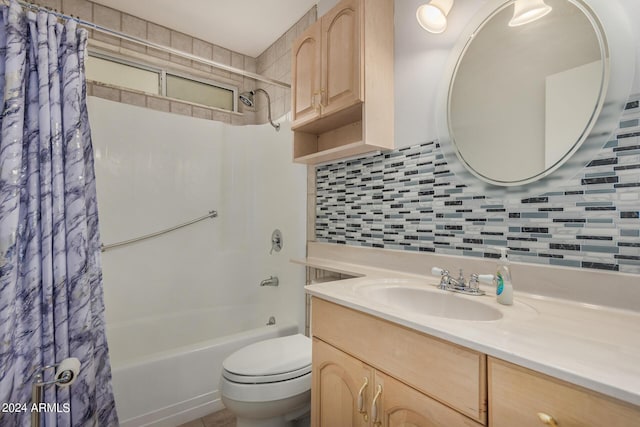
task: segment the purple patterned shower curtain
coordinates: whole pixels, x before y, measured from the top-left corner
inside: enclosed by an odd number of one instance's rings
[[[0,426],[30,426],[31,411],[39,409],[43,426],[111,427],[118,425],[111,384],[111,373],[105,333],[103,296],[93,155],[87,111],[84,66],[88,33],[71,20],[61,24],[52,13],[26,11],[13,0],[8,6],[0,5],[0,104],[3,110],[0,119],[0,377]],[[36,368],[58,362],[68,357],[77,357],[81,362],[80,375],[70,387],[48,386],[44,393],[44,402],[51,404],[45,409],[31,406],[31,386]]]

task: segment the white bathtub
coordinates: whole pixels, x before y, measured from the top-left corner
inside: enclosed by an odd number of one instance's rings
[[[232,126],[221,122],[165,113],[89,96],[88,102],[94,147],[101,236],[105,245],[177,225],[215,209],[219,216],[155,238],[102,253],[106,319],[116,402],[123,427],[151,425],[174,426],[220,408],[218,384],[222,361],[228,354],[249,343],[265,338],[296,333],[298,328],[292,326],[280,328],[286,316],[299,326],[304,323],[304,268],[289,262],[290,258],[304,258],[306,219],[303,209],[281,209],[285,206],[304,207],[306,202],[306,167],[291,163],[292,152],[287,122],[282,122],[281,132],[275,132],[269,124],[257,126]],[[276,228],[282,231],[286,242],[281,252],[269,254],[271,233]],[[275,274],[280,278],[280,287],[259,287],[260,280]],[[278,327],[263,328],[271,314],[277,317]],[[204,305],[215,306],[215,310],[190,310]],[[180,135],[189,135],[177,144]],[[256,304],[229,307],[233,304]]]
[[[267,317],[255,315],[257,306],[235,306],[210,310],[198,310],[110,325],[107,328],[110,350],[114,392],[121,427],[138,427],[142,426],[173,427],[224,408],[220,399],[219,382],[223,360],[234,351],[251,343],[265,339],[298,333],[298,328],[294,323],[265,326]]]

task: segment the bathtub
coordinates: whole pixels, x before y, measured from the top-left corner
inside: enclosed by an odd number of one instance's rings
[[[234,306],[205,310],[193,310],[169,315],[107,325],[107,335],[109,341],[114,393],[121,427],[173,427],[224,408],[220,400],[219,383],[223,360],[233,352],[251,343],[270,338],[298,333],[298,326],[293,323],[282,323],[266,326],[268,316],[254,314],[262,311],[253,306]]]

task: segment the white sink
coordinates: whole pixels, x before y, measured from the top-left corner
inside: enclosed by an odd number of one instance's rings
[[[481,296],[464,296],[452,292],[440,290],[426,284],[417,284],[410,281],[405,282],[390,280],[381,280],[363,284],[357,287],[356,294],[378,304],[413,313],[460,320],[479,321],[493,321],[501,319],[503,315],[501,311],[490,305],[488,301],[483,302],[474,298],[488,299]]]

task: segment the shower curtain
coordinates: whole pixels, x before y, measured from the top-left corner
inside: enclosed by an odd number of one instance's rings
[[[104,324],[104,311],[93,156],[86,104],[86,89],[84,77],[87,31],[78,29],[73,20],[61,24],[53,14],[26,12],[13,0],[6,6],[1,6],[0,41],[0,129],[0,406],[0,426],[30,426],[31,411],[39,409],[43,426],[109,427],[118,425],[111,384],[111,376]],[[31,385],[37,368],[58,362],[68,357],[79,357],[81,366],[77,380],[69,387],[48,386],[44,393],[45,409],[31,406]],[[52,371],[47,371],[44,380],[52,379]]]

